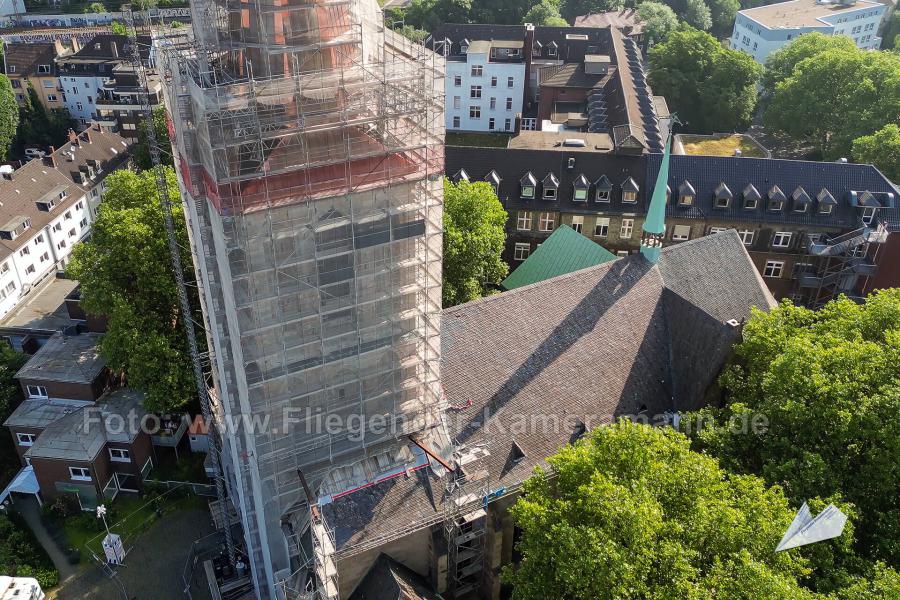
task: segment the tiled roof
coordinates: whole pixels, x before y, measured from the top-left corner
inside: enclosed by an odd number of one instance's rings
[[[613,77],[615,73],[615,67],[611,66],[606,74],[589,74],[585,72],[584,63],[568,63],[560,66],[549,66],[541,68],[541,80],[540,85],[544,87],[589,89],[605,86],[609,78]]]
[[[830,162],[819,162],[742,157],[723,157],[688,155],[676,155],[671,157],[668,186],[675,191],[686,180],[697,191],[693,206],[684,208],[678,205],[677,194],[671,198],[667,210],[669,216],[688,218],[720,218],[731,221],[786,223],[816,225],[853,229],[859,226],[859,209],[851,205],[852,192],[870,191],[884,207],[887,202],[897,206],[897,189],[872,165]],[[734,198],[727,208],[716,208],[714,204],[715,191],[722,182],[733,192]],[[798,188],[802,188],[813,200],[806,212],[794,212],[791,197]],[[767,202],[770,192],[777,186],[785,196],[785,209],[776,212],[768,209]],[[824,187],[837,203],[830,214],[820,214],[818,197]],[[649,185],[656,179],[661,155],[649,155],[645,182]],[[749,189],[752,194],[754,188],[762,197],[755,210],[744,209],[744,191]]]
[[[639,18],[637,14],[637,10],[633,8],[622,9],[622,10],[597,13],[584,15],[576,17],[574,25],[577,27],[587,27],[604,28],[608,27],[629,28],[628,34],[638,34],[642,32],[643,28],[643,23]]]
[[[10,43],[5,45],[4,64],[5,62],[6,73],[10,74],[30,76],[38,74],[38,65],[48,65],[52,71],[45,75],[52,76],[55,71],[54,59],[56,55],[55,45],[51,43]]]
[[[100,177],[113,170],[126,160],[130,142],[116,133],[101,130],[96,125],[78,135],[77,143],[68,142],[52,154],[56,167],[51,166],[51,157],[30,161],[12,174],[12,180],[0,180],[0,225],[25,216],[31,220],[30,230],[35,233],[80,199],[97,181],[92,181],[88,184],[81,184],[79,174],[81,167],[87,168],[89,161],[98,161],[102,170]],[[0,260],[30,240],[32,236],[26,233],[13,240],[0,239]],[[50,192],[67,191],[67,197],[60,202],[49,212],[38,209],[37,203]],[[74,152],[74,161],[69,161],[70,152]]]
[[[462,444],[462,453],[484,447],[490,454],[463,466],[468,474],[487,470],[491,491],[516,489],[548,457],[579,434],[578,419],[592,428],[617,417],[646,411],[650,419],[667,411],[691,409],[702,404],[705,392],[728,357],[739,330],[727,321],[747,319],[753,305],[766,309],[775,305],[736,232],[730,231],[665,248],[656,267],[638,254],[445,310],[441,317],[442,385],[450,407],[447,416],[450,436]],[[339,550],[378,540],[416,524],[431,524],[441,519],[444,484],[422,470],[345,496],[323,508],[327,521],[335,526]]]
[[[16,374],[16,379],[35,380],[89,384],[106,369],[106,360],[100,355],[99,344],[101,334],[85,333],[74,335],[66,335],[62,333],[56,333],[40,348]]]
[[[410,569],[386,555],[382,553],[375,561],[364,578],[350,597],[350,600],[437,600],[441,597],[432,591],[430,586],[420,576]]]
[[[567,225],[561,225],[522,263],[501,283],[502,287],[509,290],[608,262],[616,259],[616,256],[588,238],[576,232]]]

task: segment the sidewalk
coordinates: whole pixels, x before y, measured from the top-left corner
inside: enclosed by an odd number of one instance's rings
[[[33,532],[38,541],[50,557],[60,575],[60,585],[78,572],[77,566],[70,564],[66,556],[60,549],[42,523],[40,515],[40,508],[35,497],[18,497],[15,501],[16,507]]]

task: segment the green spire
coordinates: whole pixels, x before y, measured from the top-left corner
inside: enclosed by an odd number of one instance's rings
[[[658,262],[665,231],[665,215],[667,200],[666,190],[669,171],[671,138],[671,133],[667,138],[655,186],[653,190],[648,212],[642,228],[643,232],[641,237],[640,252],[645,256],[647,260],[654,264]]]

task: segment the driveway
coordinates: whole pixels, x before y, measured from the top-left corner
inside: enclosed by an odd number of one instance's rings
[[[70,564],[67,558],[55,542],[41,520],[40,509],[36,498],[17,495],[14,502],[16,508],[33,532],[38,541],[50,557],[60,575],[60,583],[77,574],[79,568]]]

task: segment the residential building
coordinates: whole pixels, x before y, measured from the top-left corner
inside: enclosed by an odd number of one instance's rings
[[[644,40],[643,30],[644,22],[639,18],[637,8],[624,8],[619,10],[588,14],[576,17],[574,23],[574,27],[608,28],[612,27],[620,30],[625,35],[632,38],[640,45]]]
[[[124,138],[96,125],[78,134],[70,132],[69,141],[59,149],[53,149],[47,157],[31,161],[0,180],[0,316],[7,314],[35,286],[64,267],[68,262],[73,246],[88,235],[104,190],[104,178],[127,161],[129,144]]]
[[[4,72],[9,79],[19,105],[24,105],[29,93],[29,86],[35,91],[40,101],[47,110],[57,110],[65,108],[62,92],[59,88],[55,58],[63,52],[62,44],[58,43],[4,43]]]
[[[900,285],[900,277],[890,275],[898,255],[894,245],[880,242],[875,230],[885,220],[889,231],[900,226],[895,186],[871,165],[756,158],[683,155],[672,156],[668,182],[670,198],[665,243],[672,244],[731,229],[738,231],[773,294],[805,302],[812,299],[813,288],[800,288],[797,269],[810,270],[819,260],[807,257],[810,234],[816,240],[829,239],[865,228],[872,229],[868,237],[869,251],[858,245],[852,252],[872,252],[871,261],[856,266],[859,277],[854,281],[845,278],[843,287],[870,289],[876,280],[881,288]],[[646,190],[653,186],[661,154],[628,155],[627,148],[618,150],[611,140],[589,134],[570,135],[570,144],[581,138],[584,146],[573,146],[544,132],[525,132],[510,141],[509,148],[446,147],[446,165],[448,177],[491,182],[509,215],[505,258],[514,269],[526,250],[530,253],[560,225],[576,223],[584,234],[612,252],[631,253],[637,250],[647,204]],[[884,265],[884,277],[879,277],[878,265]]]
[[[818,32],[828,35],[845,35],[852,38],[858,47],[864,49],[878,49],[882,39],[876,35],[887,7],[877,0],[791,0],[785,2],[741,10],[737,13],[730,43],[732,48],[748,53],[762,65],[770,54],[805,33]]]
[[[131,63],[123,62],[113,66],[111,77],[105,80],[95,102],[97,113],[94,119],[100,124],[115,128],[124,138],[136,140],[138,135],[138,126],[143,118],[143,102],[149,102],[151,108],[160,104],[162,88],[159,76],[152,72],[147,75],[147,88],[141,83],[140,77]]]
[[[447,58],[445,106],[447,131],[517,131],[521,130],[576,131],[612,134],[618,127],[632,131],[644,150],[661,151],[662,135],[652,93],[647,84],[637,44],[616,29],[481,25],[443,25],[426,38],[426,45]],[[488,63],[482,64],[482,57],[488,57]]]
[[[210,451],[221,454],[223,480],[239,516],[257,598],[297,597],[314,576],[330,596],[337,588],[329,535],[310,506],[372,483],[426,468],[433,459],[421,448],[449,448],[439,411],[439,312],[441,308],[443,84],[443,59],[385,28],[375,0],[353,0],[321,6],[222,5],[223,18],[194,24],[194,38],[177,31],[158,42],[158,58],[173,79],[163,81],[173,129],[173,154],[185,202],[212,363],[214,427],[210,427]],[[194,77],[207,51],[216,53],[219,77]],[[226,427],[224,420],[256,419],[271,416],[267,428]],[[320,548],[326,569],[314,568],[304,558],[311,547]],[[353,432],[372,417],[386,426],[357,436]]]
[[[0,576],[0,600],[44,600],[45,596],[39,584],[35,578],[27,577],[18,577]]]

